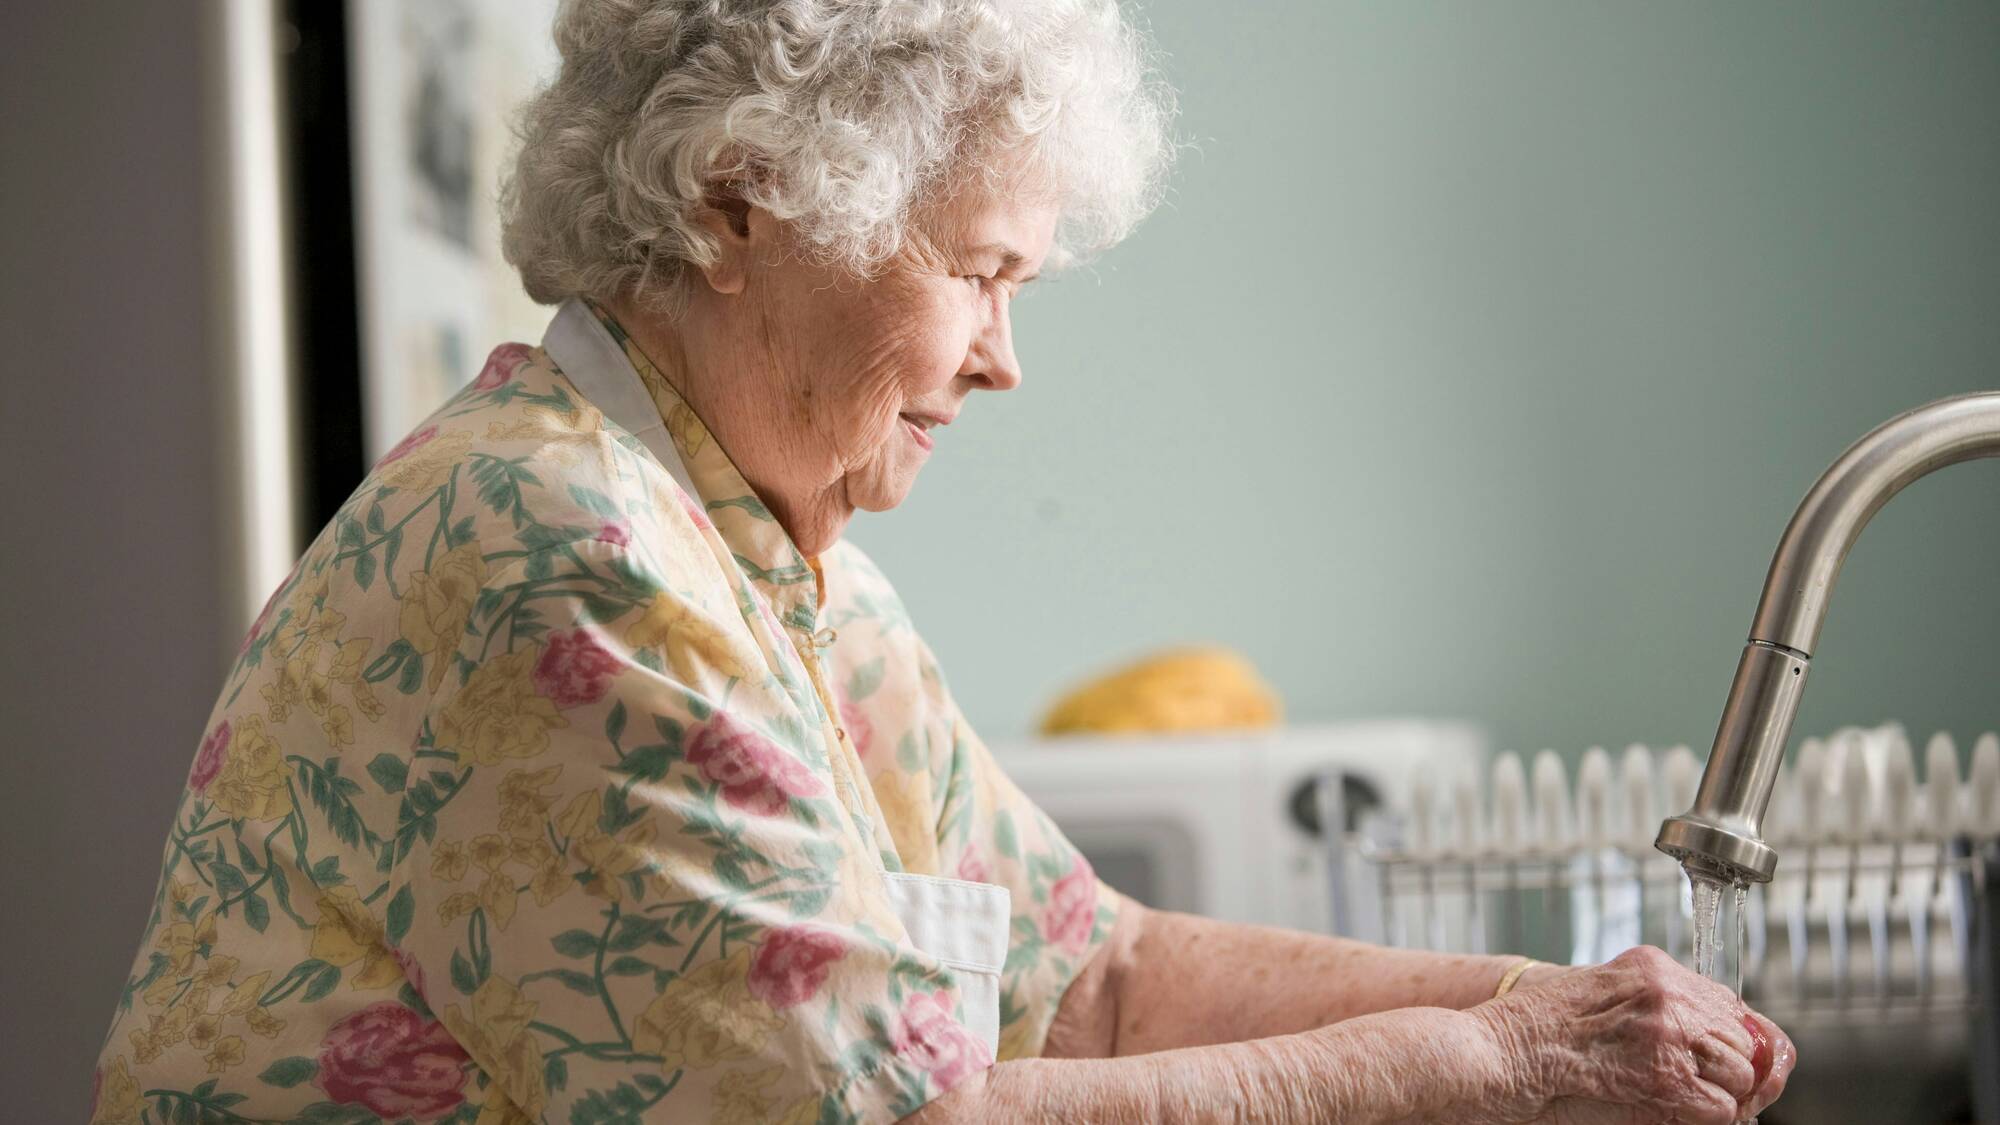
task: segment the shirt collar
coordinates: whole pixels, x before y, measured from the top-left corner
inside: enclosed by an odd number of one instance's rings
[[[706,427],[610,313],[588,298],[572,297],[563,302],[544,339],[543,348],[586,399],[644,443],[706,513],[741,568],[764,593],[786,626],[815,633],[822,590],[817,561],[804,557]]]

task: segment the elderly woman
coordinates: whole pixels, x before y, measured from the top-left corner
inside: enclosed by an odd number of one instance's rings
[[[518,162],[503,193],[506,250],[533,298],[559,307],[540,346],[501,344],[472,383],[387,453],[307,551],[251,629],[197,749],[166,848],[161,884],[98,1069],[93,1120],[927,1122],[1004,1120],[1733,1122],[1775,1099],[1790,1067],[1787,1041],[1726,991],[1646,949],[1590,969],[1406,952],[1148,910],[1112,891],[1002,772],[963,719],[930,652],[882,574],[840,535],[854,510],[896,507],[959,412],[1021,383],[1008,310],[1039,273],[1117,240],[1156,197],[1171,106],[1112,0],[577,0],[561,10],[561,73],[527,108]]]

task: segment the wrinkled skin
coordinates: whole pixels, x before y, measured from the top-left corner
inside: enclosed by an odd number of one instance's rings
[[[1632,1125],[1732,1123],[1761,1110],[1782,1093],[1795,1051],[1780,1031],[1719,986],[1681,967],[1658,949],[1636,949],[1601,967],[1532,967],[1504,999],[1491,996],[1515,958],[1460,956],[1385,948],[1347,939],[1198,918],[1121,901],[1110,938],[1064,995],[1042,1057],[1010,1060],[974,1076],[904,1120],[909,1125],[1085,1120],[1107,1125],[1334,1123],[1341,1125]]]
[[[1795,1049],[1776,1025],[1744,1007],[1728,989],[1685,968],[1658,949],[1641,946],[1604,965],[1568,973],[1544,985],[1484,1004],[1472,1011],[1484,1021],[1508,1058],[1510,1092],[1493,1117],[1471,1116],[1467,1120],[1551,1123],[1555,1125],[1648,1125],[1667,1121],[1691,1125],[1728,1125],[1753,1116],[1780,1096],[1795,1062]],[[1762,1033],[1762,1049],[1746,1021]],[[1762,1053],[1765,1073],[1754,1064]]]
[[[758,207],[719,197],[701,218],[717,242],[718,257],[703,269],[679,318],[647,313],[631,298],[609,303],[623,327],[707,426],[803,553],[814,556],[834,543],[855,510],[886,511],[906,498],[931,449],[974,391],[1006,391],[1022,382],[1009,313],[1011,301],[1038,273],[1054,242],[1059,209],[1054,200],[1017,176],[992,187],[975,183],[913,213],[908,239],[899,252],[865,280],[814,263],[792,227]]]

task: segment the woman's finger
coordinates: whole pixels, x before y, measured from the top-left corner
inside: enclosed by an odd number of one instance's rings
[[[1691,1045],[1700,1079],[1718,1088],[1728,1095],[1732,1107],[1749,1099],[1757,1089],[1758,1081],[1751,1058],[1719,1037],[1711,1035],[1698,1039]]]
[[[1760,1085],[1771,1072],[1773,1060],[1771,1037],[1758,1017],[1746,1011],[1741,1021],[1744,1029],[1750,1036],[1751,1048],[1749,1055],[1754,1074],[1754,1082]]]
[[[1744,1114],[1746,1118],[1754,1119],[1766,1108],[1778,1100],[1783,1093],[1788,1082],[1789,1068],[1784,1072],[1776,1072],[1759,1086],[1753,1097],[1744,1104]]]
[[[1777,1100],[1784,1090],[1796,1061],[1796,1049],[1787,1036],[1773,1022],[1751,1011],[1745,1019],[1755,1023],[1764,1034],[1770,1055],[1769,1068],[1760,1072],[1758,1085],[1746,1106],[1746,1111],[1753,1116]]]
[[[1692,1091],[1675,1108],[1671,1121],[1677,1125],[1733,1125],[1739,1118],[1741,1102],[1723,1088],[1707,1080],[1694,1082]]]

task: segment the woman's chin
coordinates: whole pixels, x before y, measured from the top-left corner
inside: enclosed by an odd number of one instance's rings
[[[847,491],[849,500],[857,510],[873,512],[887,511],[900,505],[907,497],[915,481],[917,465],[902,470],[877,473],[858,481],[851,481]]]
[[[890,510],[900,505],[907,496],[909,489],[905,487],[900,489],[871,490],[856,500],[855,506],[857,510],[872,512],[882,512]]]

